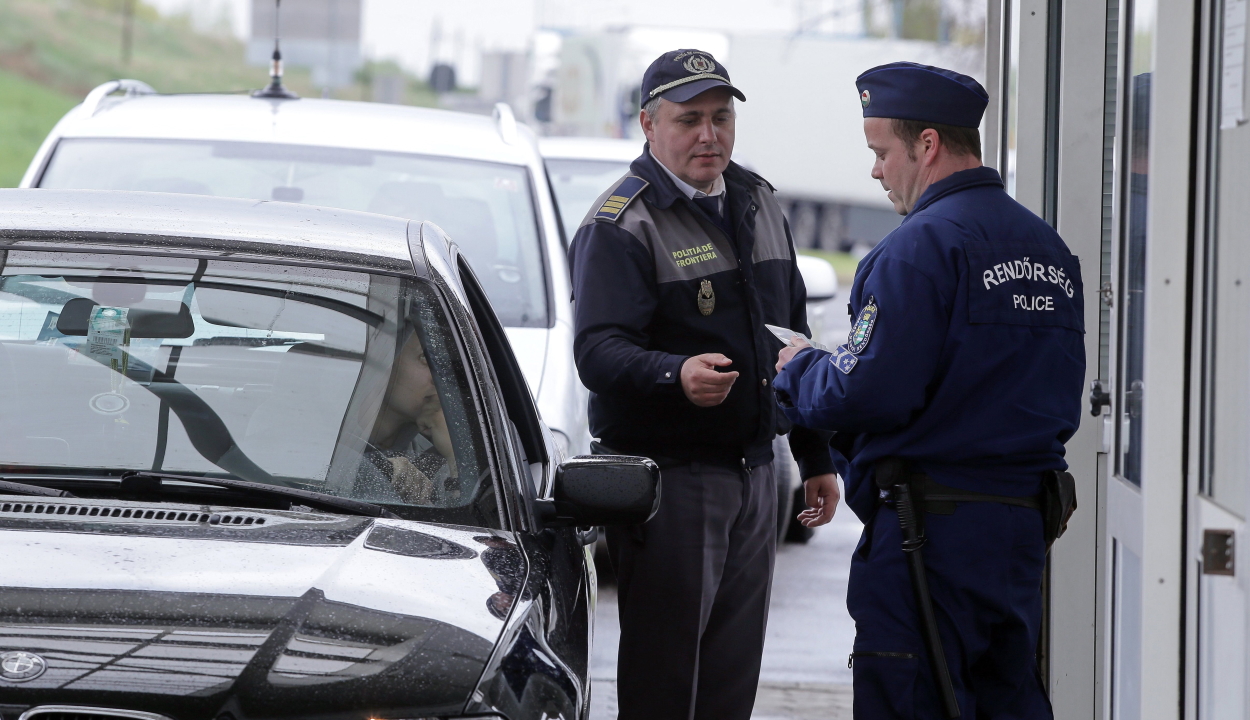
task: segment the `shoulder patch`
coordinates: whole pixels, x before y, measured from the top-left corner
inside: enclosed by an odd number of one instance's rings
[[[858,318],[853,326],[846,346],[849,351],[857,355],[863,352],[867,346],[872,334],[878,314],[878,308],[875,302],[875,297],[870,296],[868,301],[861,311]]]
[[[849,375],[858,362],[858,358],[844,345],[836,348],[829,357],[830,363],[843,373]]]
[[[648,186],[648,182],[635,176],[628,176],[622,181],[594,215],[594,219],[615,222],[627,206]]]

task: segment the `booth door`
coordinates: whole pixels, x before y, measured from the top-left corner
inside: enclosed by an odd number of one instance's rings
[[[1250,546],[1244,554],[1236,546],[1246,539],[1250,461],[1250,124],[1246,123],[1244,84],[1246,73],[1246,0],[1215,0],[1210,3],[1203,27],[1207,52],[1203,182],[1198,238],[1202,243],[1202,295],[1198,304],[1202,325],[1200,417],[1200,449],[1196,482],[1190,502],[1190,577],[1196,579],[1193,600],[1197,632],[1195,654],[1190,663],[1196,682],[1196,717],[1213,720],[1250,718],[1250,665],[1247,661],[1247,585],[1250,580]]]

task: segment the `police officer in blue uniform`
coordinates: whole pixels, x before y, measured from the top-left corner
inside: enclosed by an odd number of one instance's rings
[[[662,497],[657,514],[643,526],[607,530],[608,545],[617,574],[621,637],[618,655],[618,703],[620,720],[750,720],[760,669],[775,552],[777,517],[772,441],[789,427],[772,394],[776,354],[781,346],[764,325],[779,325],[807,333],[804,290],[786,220],[768,182],[730,161],[735,137],[735,99],[746,100],[723,65],[707,52],[686,48],[657,57],[643,76],[641,124],[649,142],[626,174],[602,194],[576,232],[570,251],[575,307],[575,358],[581,379],[591,392],[589,415],[597,452],[643,455],[658,461],[662,471]],[[831,516],[839,498],[826,434],[795,427],[789,442],[817,516]]]
[[[852,560],[847,603],[857,629],[853,661],[855,718],[1053,718],[1035,661],[1042,610],[1041,583],[1048,543],[1056,534],[1054,517],[1070,515],[1072,487],[1064,459],[1064,444],[1077,430],[1085,365],[1082,284],[1078,261],[1051,227],[1007,195],[998,172],[981,164],[978,127],[989,98],[980,83],[957,72],[909,63],[896,63],[870,69],[857,78],[868,144],[877,157],[871,175],[881,182],[898,212],[904,222],[860,262],[850,296],[852,327],[848,341],[830,353],[799,345],[780,352],[775,388],[786,415],[795,423],[834,431],[834,460],[846,483],[847,503],[867,525]]]

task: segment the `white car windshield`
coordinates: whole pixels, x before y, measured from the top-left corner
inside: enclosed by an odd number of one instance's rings
[[[328,147],[261,143],[175,140],[62,138],[38,184],[43,188],[153,191],[294,202],[382,214],[436,223],[458,244],[469,259],[505,327],[548,327],[549,313],[543,257],[528,169],[519,166],[466,160]]]
[[[629,172],[629,162],[553,158],[546,161],[551,183],[556,195],[567,237],[571,240],[577,229],[591,208],[594,201],[616,181]]]
[[[402,517],[498,528],[498,511],[469,379],[436,292],[424,283],[368,273],[258,263],[109,254],[11,251],[0,262],[0,467],[5,475],[110,477],[134,470],[238,479],[307,489],[385,505]]]

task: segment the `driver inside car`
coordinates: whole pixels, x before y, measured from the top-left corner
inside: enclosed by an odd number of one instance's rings
[[[377,420],[370,435],[364,471],[369,474],[379,473],[389,483],[405,502],[422,505],[438,504],[439,499],[451,500],[459,487],[451,439],[429,363],[417,334],[413,332],[402,346],[396,359]]]

